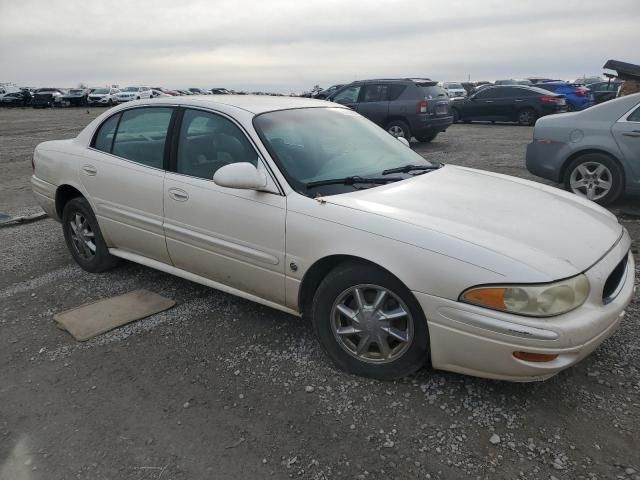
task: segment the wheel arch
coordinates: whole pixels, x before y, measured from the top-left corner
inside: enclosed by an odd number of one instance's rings
[[[358,256],[347,254],[336,254],[323,257],[317,260],[308,268],[303,277],[298,292],[298,309],[304,318],[308,318],[315,293],[319,285],[329,272],[341,265],[345,265],[351,263],[359,263],[373,266],[380,269],[391,275],[406,287],[410,291],[406,284],[395,274],[376,262]]]
[[[69,184],[63,184],[58,187],[56,191],[55,198],[55,207],[57,215],[61,219],[64,208],[67,203],[74,198],[82,197],[86,198],[84,194],[77,188]]]

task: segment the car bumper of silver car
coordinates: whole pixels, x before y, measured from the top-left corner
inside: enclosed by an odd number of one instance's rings
[[[571,154],[568,143],[548,140],[540,140],[536,139],[527,145],[526,154],[526,167],[528,171],[537,176],[556,182],[562,182],[562,167],[564,160]]]
[[[32,175],[31,180],[32,191],[36,200],[47,215],[59,221],[60,219],[57,213],[55,203],[56,186],[41,179],[34,175]]]
[[[633,256],[630,252],[630,239],[626,231],[617,245],[601,260],[584,273],[591,283],[591,291],[587,300],[582,306],[566,314],[550,318],[539,318],[525,317],[491,310],[417,292],[414,293],[425,312],[429,327],[432,363],[435,368],[484,377],[512,381],[531,381],[544,380],[577,363],[595,350],[599,345],[616,331],[634,294],[635,269]],[[605,281],[623,261],[625,269],[613,296],[603,300],[603,289]],[[550,355],[549,361],[527,361],[514,357],[515,352]]]

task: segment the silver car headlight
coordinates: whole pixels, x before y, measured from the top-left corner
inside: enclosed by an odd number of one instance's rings
[[[590,289],[589,281],[584,274],[564,280],[547,284],[522,285],[493,285],[473,287],[464,291],[460,296],[460,301],[467,303],[514,314],[538,317],[549,317],[564,314],[581,306],[587,299]]]

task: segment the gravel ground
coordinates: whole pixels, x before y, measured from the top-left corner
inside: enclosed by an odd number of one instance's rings
[[[352,376],[333,369],[318,347],[308,322],[132,263],[105,274],[88,274],[77,267],[67,253],[59,224],[50,219],[0,230],[0,479],[194,479],[198,478],[419,479],[640,479],[640,345],[640,299],[637,295],[620,330],[582,363],[543,383],[519,384],[484,380],[425,369],[399,382],[385,383]],[[31,151],[39,141],[73,136],[101,110],[38,111],[17,109],[0,111],[0,212],[27,213],[38,211],[28,189]],[[429,145],[414,147],[428,158],[526,177],[522,155],[533,130],[522,126],[456,125]],[[52,314],[87,302],[126,292],[135,288],[147,288],[177,300],[177,307],[80,344],[55,327]],[[640,219],[620,216],[636,241],[640,240]],[[638,200],[626,199],[612,210],[618,214]]]

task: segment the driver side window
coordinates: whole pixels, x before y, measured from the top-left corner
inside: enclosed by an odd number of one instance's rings
[[[361,87],[360,85],[348,87],[343,91],[338,93],[334,98],[334,102],[342,104],[357,103]]]
[[[223,166],[232,163],[247,162],[257,166],[258,155],[242,131],[231,121],[217,114],[196,110],[186,110],[183,117],[178,142],[176,172],[195,177],[211,180],[218,169]]]

